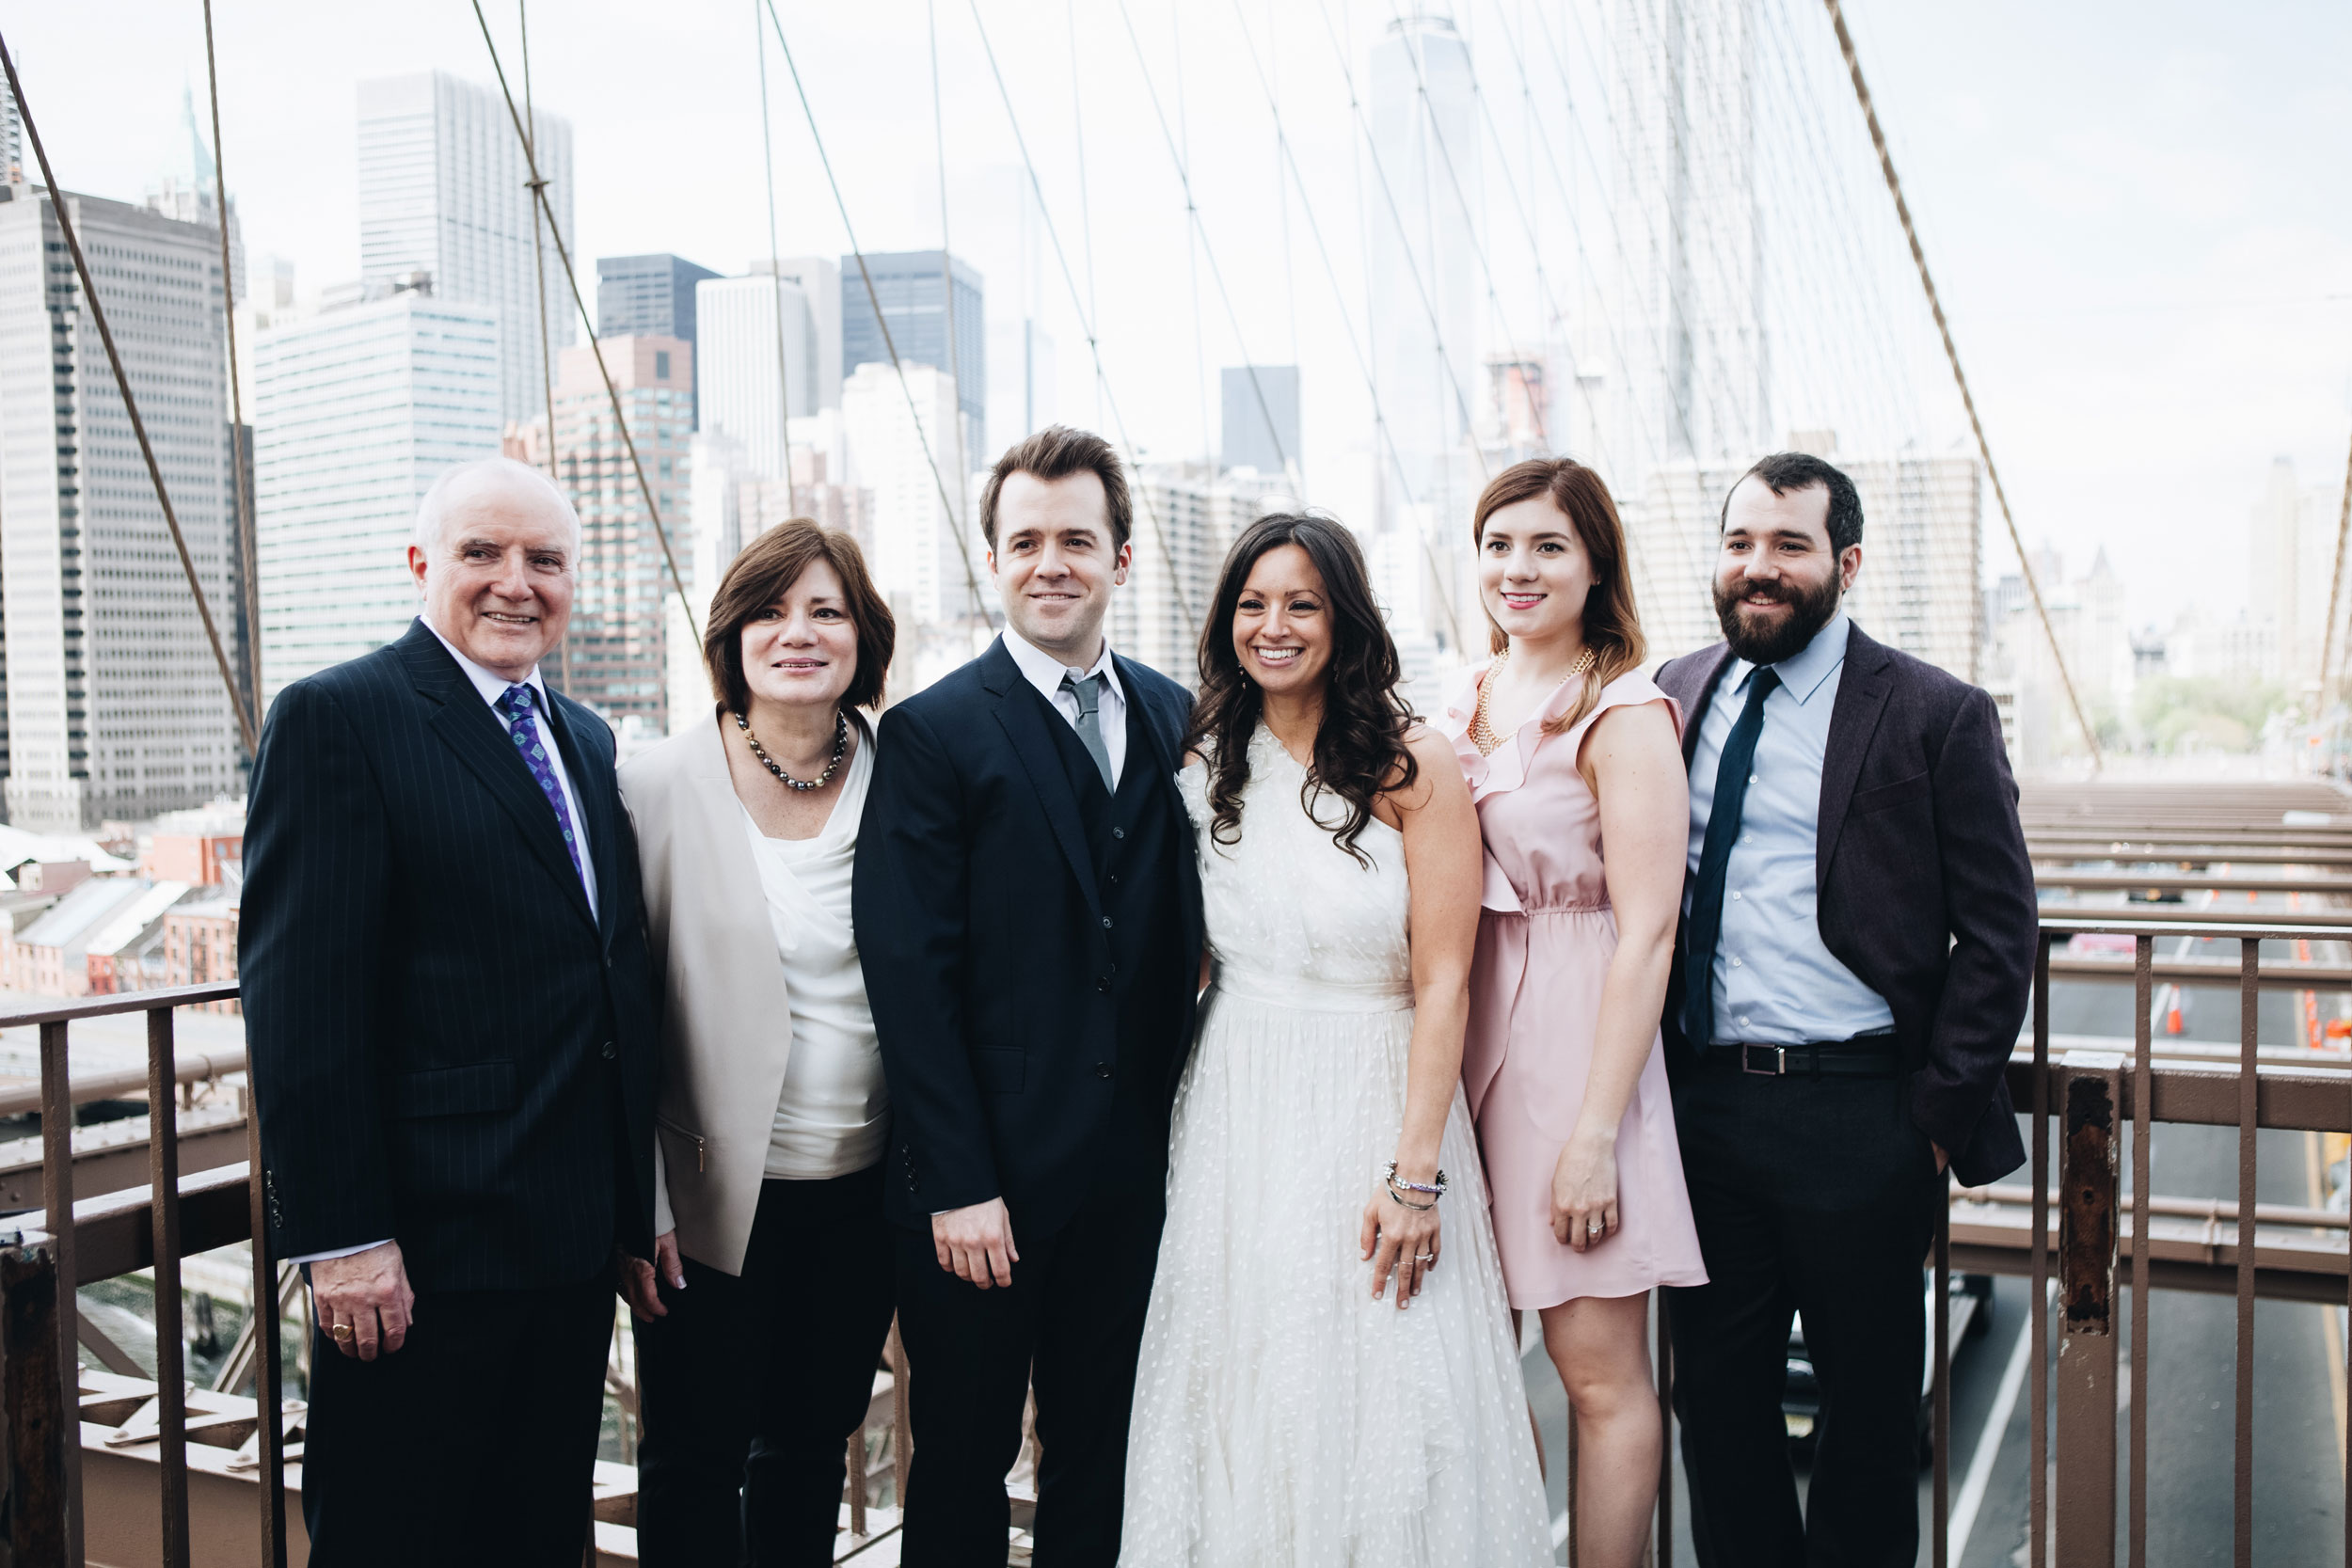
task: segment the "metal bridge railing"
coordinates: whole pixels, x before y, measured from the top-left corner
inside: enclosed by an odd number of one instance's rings
[[[1979,1190],[1955,1189],[1935,1235],[1931,1560],[1947,1568],[1951,1270],[2024,1275],[2039,1304],[2055,1277],[2060,1372],[2052,1415],[2049,1310],[2030,1310],[2033,1369],[2027,1564],[2114,1563],[2120,1540],[2135,1568],[2148,1560],[2148,1291],[2168,1288],[2235,1296],[2234,1562],[2252,1562],[2254,1301],[2352,1304],[2344,1214],[2258,1203],[2256,1137],[2262,1128],[2352,1132],[2352,1058],[2257,1047],[2259,993],[2299,974],[2327,986],[2335,972],[2261,963],[2263,941],[2343,940],[2338,927],[2240,922],[2165,923],[2052,914],[2042,924],[2030,1044],[2010,1065],[2011,1093],[2031,1125],[2029,1181]],[[301,1417],[282,1400],[278,1337],[262,1326],[253,1343],[254,1409],[203,1395],[191,1416],[180,1324],[183,1255],[251,1240],[256,1323],[282,1302],[251,1171],[258,1159],[258,1117],[247,1115],[248,1162],[181,1177],[172,1088],[186,1068],[173,1051],[173,1009],[236,996],[234,984],[133,993],[0,1017],[0,1025],[40,1028],[44,1209],[0,1234],[0,1389],[6,1403],[7,1544],[13,1564],[81,1562],[83,1418],[118,1427],[118,1440],[155,1445],[161,1564],[189,1562],[189,1444],[237,1449],[225,1463],[258,1482],[255,1562],[287,1564],[286,1433]],[[89,1094],[70,1080],[67,1030],[77,1020],[137,1012],[147,1016],[150,1186],[74,1202],[72,1105]],[[2235,1057],[2154,1046],[2151,1018],[2158,938],[2235,942],[2241,1021]],[[157,1375],[151,1390],[100,1377],[87,1392],[79,1367],[74,1287],[146,1268],[154,1271]],[[2237,1199],[2160,1196],[2150,1182],[2151,1128],[2157,1121],[2237,1129]],[[2137,1004],[2131,1053],[2053,1041],[2048,984],[2089,966],[2091,977],[2133,980]],[[1669,1439],[1659,1504],[1656,1561],[1673,1563],[1672,1363],[1661,1314],[1657,1364]],[[2052,958],[2055,943],[2089,934],[2131,940],[2133,961]],[[896,1480],[903,1489],[908,1441],[903,1363],[894,1354],[890,1394]],[[2129,1415],[2119,1428],[2123,1301],[2129,1306]],[[861,1537],[868,1527],[863,1486],[853,1485],[845,1513]],[[2121,1190],[2129,1121],[2130,1195]],[[860,1446],[850,1473],[869,1473]]]

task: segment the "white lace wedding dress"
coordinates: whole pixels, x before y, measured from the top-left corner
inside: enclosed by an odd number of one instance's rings
[[[1358,1243],[1362,1210],[1399,1139],[1412,1019],[1402,836],[1375,819],[1359,839],[1372,867],[1358,864],[1301,808],[1304,770],[1262,727],[1254,741],[1239,843],[1211,841],[1204,768],[1188,768],[1180,782],[1195,827],[1215,983],[1174,1109],[1168,1216],[1141,1351],[1127,1465],[1121,1568],[1530,1568],[1554,1560],[1471,1123],[1457,1089],[1443,1135],[1443,1257],[1408,1309],[1374,1298]]]

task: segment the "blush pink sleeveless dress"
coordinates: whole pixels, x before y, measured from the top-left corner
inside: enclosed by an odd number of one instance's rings
[[[1482,906],[1462,1074],[1488,1179],[1493,1222],[1508,1299],[1514,1309],[1542,1309],[1577,1297],[1623,1297],[1661,1286],[1697,1286],[1707,1279],[1684,1180],[1662,1056],[1656,1040],[1620,1126],[1616,1144],[1620,1229],[1581,1255],[1556,1240],[1549,1222],[1552,1179],[1559,1153],[1577,1123],[1591,1064],[1603,983],[1618,940],[1606,885],[1597,801],[1577,768],[1582,743],[1599,716],[1614,706],[1664,703],[1679,732],[1683,718],[1674,701],[1639,671],[1624,673],[1608,684],[1592,712],[1561,735],[1545,735],[1542,725],[1564,711],[1577,688],[1565,686],[1487,758],[1467,738],[1483,668],[1459,676],[1436,726],[1452,740],[1471,788],[1486,845]]]

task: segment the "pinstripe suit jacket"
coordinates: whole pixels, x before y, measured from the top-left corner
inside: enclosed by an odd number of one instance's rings
[[[274,1249],[289,1257],[396,1238],[416,1290],[523,1289],[585,1280],[622,1245],[650,1257],[652,1110],[659,1029],[633,837],[617,792],[612,733],[588,708],[553,695],[544,717],[579,796],[599,897],[593,914],[548,804],[494,713],[421,621],[397,642],[286,687],[271,707],[251,781],[241,921],[241,967]]]

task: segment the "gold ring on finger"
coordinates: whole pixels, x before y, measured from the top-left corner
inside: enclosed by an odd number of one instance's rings
[[[330,1332],[332,1338],[339,1343],[347,1343],[354,1338],[355,1330],[350,1323],[339,1322],[332,1325]]]

